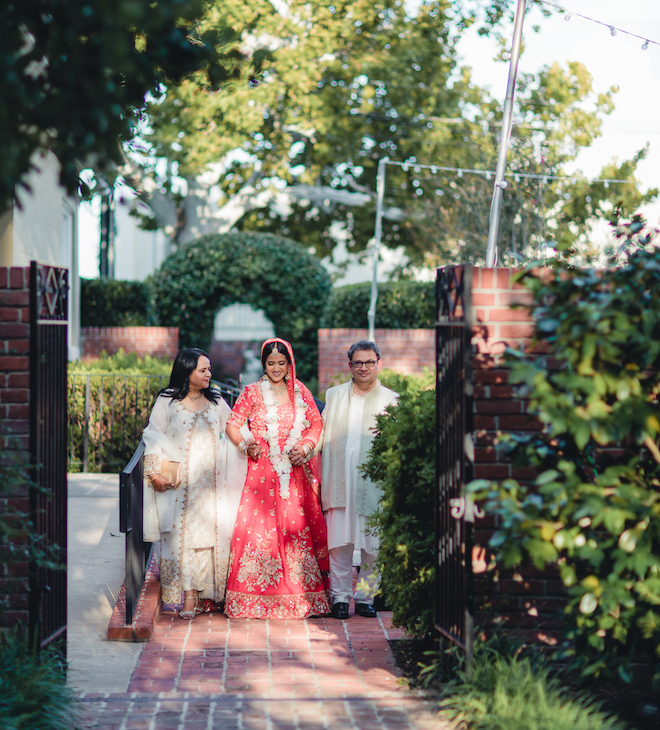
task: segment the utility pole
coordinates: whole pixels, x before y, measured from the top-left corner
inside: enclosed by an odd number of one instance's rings
[[[507,183],[504,179],[512,124],[516,77],[522,39],[522,32],[527,0],[518,0],[514,26],[514,36],[512,46],[506,95],[503,113],[498,157],[490,215],[490,220],[486,256],[486,267],[491,268],[497,266],[497,243],[499,228],[500,214],[503,191],[507,187]]]

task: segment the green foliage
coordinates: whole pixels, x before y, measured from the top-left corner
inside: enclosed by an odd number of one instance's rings
[[[168,257],[151,279],[161,325],[179,326],[181,347],[207,347],[212,337],[215,313],[222,308],[237,302],[247,303],[263,310],[274,325],[277,335],[291,342],[294,349],[299,377],[303,380],[315,377],[317,370],[317,329],[331,289],[329,276],[319,261],[300,245],[288,239],[267,234],[233,232],[203,237],[182,246]]]
[[[484,501],[487,512],[498,516],[498,527],[489,543],[501,564],[511,566],[530,560],[540,569],[547,563],[559,563],[562,579],[569,592],[566,621],[568,643],[563,653],[587,675],[616,674],[630,682],[630,661],[635,653],[660,658],[660,451],[656,443],[660,432],[657,396],[660,389],[660,249],[649,245],[653,235],[636,216],[629,224],[617,226],[620,266],[602,271],[578,269],[570,264],[570,250],[562,250],[552,262],[552,271],[526,269],[519,278],[534,295],[535,340],[549,343],[548,357],[512,353],[511,382],[522,384],[529,394],[531,410],[544,425],[543,433],[511,438],[516,462],[534,466],[541,472],[531,487],[509,479],[499,483],[477,480],[467,487],[475,497]],[[551,358],[563,366],[553,370]]]
[[[376,314],[376,327],[386,329],[433,328],[435,320],[435,284],[404,280],[379,284]],[[371,283],[360,283],[333,288],[323,319],[322,326],[330,328],[364,328],[368,326],[367,311],[370,305]]]
[[[371,519],[371,524],[380,535],[378,567],[381,577],[381,590],[387,603],[392,606],[394,625],[404,627],[410,635],[421,637],[427,635],[433,628],[433,590],[435,570],[433,491],[435,484],[435,449],[433,436],[435,424],[435,390],[402,391],[398,404],[389,407],[387,413],[377,417],[377,433],[367,460],[363,466],[364,472],[382,488],[383,493],[378,509]]]
[[[105,375],[112,374],[128,376],[140,375],[165,376],[169,378],[172,368],[173,361],[168,358],[160,358],[147,355],[142,359],[134,352],[127,353],[121,348],[113,355],[107,355],[104,351],[100,359],[87,362],[73,361],[68,364],[68,376],[75,374],[84,374]]]
[[[109,472],[121,470],[129,460],[140,440],[142,431],[146,425],[158,392],[168,384],[172,366],[171,360],[146,357],[142,360],[134,353],[125,354],[122,349],[114,356],[103,356],[101,360],[88,363],[70,363],[67,382],[68,432],[68,471],[73,472],[83,470],[86,463],[88,472]]]
[[[0,563],[7,563],[33,561],[40,567],[48,569],[63,569],[62,548],[56,544],[49,544],[42,534],[37,533],[30,511],[21,509],[21,504],[29,497],[30,493],[37,494],[47,492],[32,479],[28,453],[21,451],[21,444],[11,437],[5,437],[4,442],[5,447],[0,460]],[[7,610],[8,596],[5,591],[0,597],[0,614]]]
[[[144,282],[134,281],[125,281],[103,278],[105,279],[81,279],[81,327],[111,327],[145,326],[149,323],[150,301],[151,297],[149,287]]]
[[[8,730],[74,730],[78,727],[75,695],[66,685],[65,663],[55,651],[48,649],[37,653],[31,649],[26,632],[19,626],[0,632],[0,726]]]
[[[538,658],[517,654],[506,656],[488,650],[477,646],[473,671],[468,673],[464,669],[442,689],[445,699],[441,703],[440,717],[478,730],[625,730],[627,724],[601,710],[600,705],[586,696],[572,694],[551,671]]]
[[[25,185],[26,174],[40,163],[37,155],[52,150],[62,165],[61,180],[72,192],[77,188],[80,160],[102,167],[121,162],[121,141],[130,139],[147,95],[158,99],[166,86],[201,68],[206,79],[217,77],[222,63],[230,71],[239,64],[236,43],[215,46],[197,32],[196,23],[203,10],[203,2],[133,0],[121,3],[99,0],[82,6],[78,0],[5,0],[0,7],[0,86],[3,91],[3,111],[0,115],[0,211],[10,203],[18,184]],[[219,22],[214,30],[220,35],[225,23]]]
[[[435,372],[428,367],[424,367],[422,375],[408,374],[403,374],[386,368],[381,371],[378,377],[380,381],[383,385],[400,394],[406,392],[417,393],[420,391],[435,387]]]

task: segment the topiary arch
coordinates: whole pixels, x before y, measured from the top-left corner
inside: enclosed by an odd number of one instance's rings
[[[206,236],[189,242],[170,255],[152,277],[157,316],[162,325],[180,327],[180,347],[205,347],[211,343],[216,311],[235,303],[246,303],[264,311],[273,324],[277,335],[291,342],[294,347],[299,376],[303,379],[315,378],[317,373],[317,328],[331,291],[330,277],[318,259],[296,242],[279,236],[241,231]]]

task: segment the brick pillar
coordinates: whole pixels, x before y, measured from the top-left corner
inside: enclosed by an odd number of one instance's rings
[[[528,403],[510,384],[504,358],[505,348],[510,348],[530,352],[533,323],[527,308],[510,308],[517,304],[531,304],[532,296],[522,285],[512,283],[513,269],[474,269],[472,294],[475,328],[473,342],[475,353],[473,362],[475,390],[474,411],[475,477],[496,480],[512,478],[522,481],[535,479],[536,471],[530,468],[514,468],[505,457],[502,448],[495,444],[501,433],[522,433],[541,430],[541,423],[527,415]],[[555,565],[541,572],[528,564],[516,572],[503,572],[495,582],[487,575],[486,547],[495,526],[492,516],[476,520],[473,565],[475,573],[475,625],[487,628],[509,628],[518,630],[532,640],[551,645],[556,644],[561,634],[565,591]],[[541,344],[536,351],[546,351]]]
[[[15,267],[0,267],[0,464],[4,476],[0,491],[0,510],[4,521],[9,513],[29,513],[29,496],[26,488],[12,484],[12,473],[16,467],[29,464],[29,268]],[[0,625],[10,625],[20,620],[26,625],[28,621],[28,585],[29,571],[26,536],[13,538],[14,551],[3,549],[0,555]]]

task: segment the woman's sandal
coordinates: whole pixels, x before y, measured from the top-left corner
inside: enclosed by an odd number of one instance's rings
[[[182,609],[179,613],[179,618],[186,620],[192,620],[198,615],[203,614],[204,610],[202,605],[196,604],[192,610],[186,610]]]

